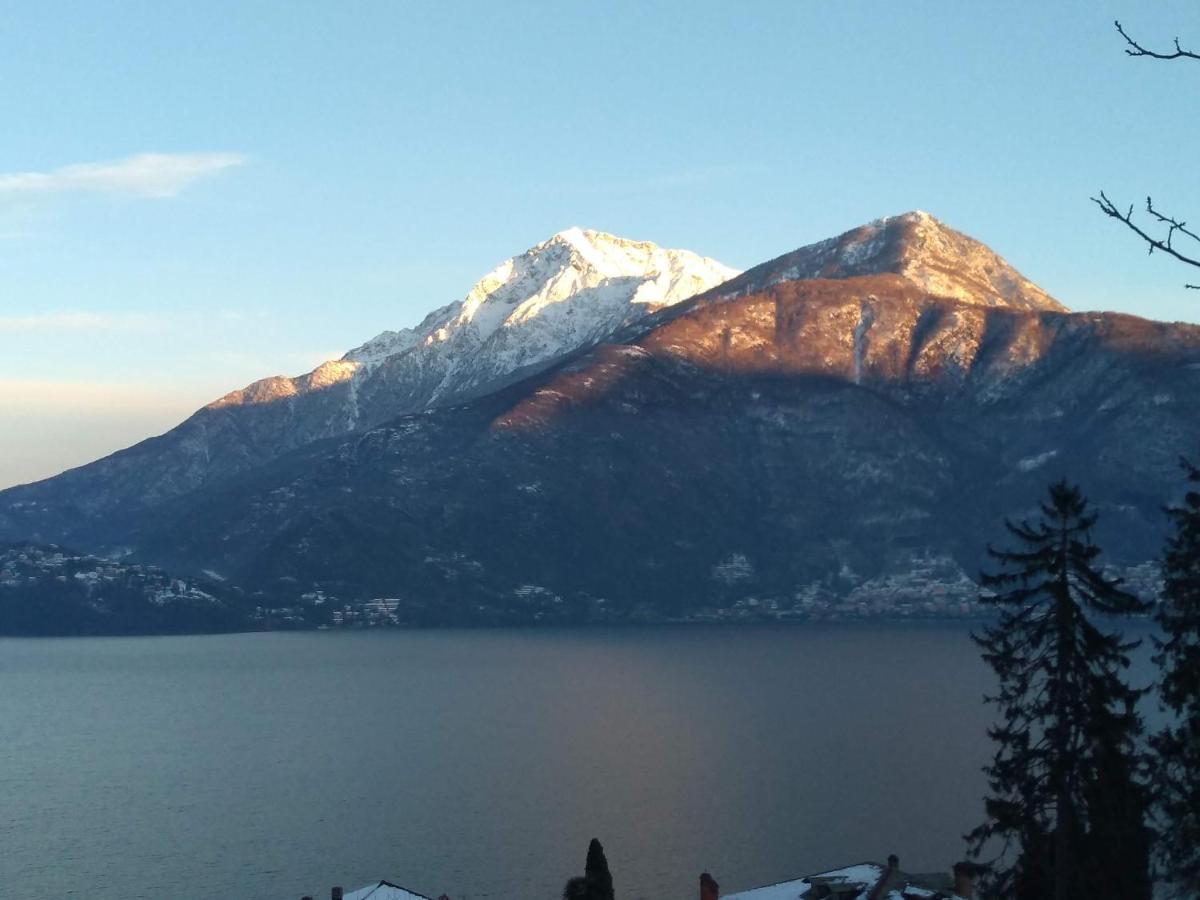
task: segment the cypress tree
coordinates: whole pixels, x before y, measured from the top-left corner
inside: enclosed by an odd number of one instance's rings
[[[593,837],[589,845],[586,859],[584,876],[572,878],[565,884],[562,895],[563,900],[614,900],[614,891],[612,878],[603,848],[599,841]]]
[[[988,731],[997,748],[987,772],[990,794],[985,800],[987,820],[966,837],[976,858],[1001,845],[986,886],[994,896],[1027,900],[1119,897],[1123,900],[1148,898],[1148,844],[1143,815],[1146,794],[1136,778],[1139,762],[1135,745],[1142,725],[1134,707],[1140,692],[1125,684],[1120,674],[1129,664],[1127,653],[1137,645],[1098,628],[1088,614],[1130,614],[1149,608],[1095,568],[1100,551],[1090,538],[1096,520],[1079,488],[1062,481],[1052,485],[1036,521],[1005,522],[1018,548],[988,551],[999,571],[982,574],[983,601],[1000,609],[998,623],[972,636],[999,680],[999,691],[986,699],[998,708],[1001,720]],[[1116,893],[1109,883],[1097,884],[1094,865],[1102,853],[1111,884],[1137,886],[1132,893]],[[1129,847],[1120,843],[1132,835],[1137,838]]]
[[[1161,667],[1160,698],[1175,720],[1156,735],[1152,741],[1156,755],[1156,806],[1161,826],[1159,847],[1166,879],[1179,891],[1180,896],[1200,897],[1200,469],[1185,461],[1183,465],[1192,489],[1188,490],[1181,505],[1167,510],[1175,529],[1168,541],[1164,559],[1164,588],[1157,618],[1163,633],[1155,660]]]
[[[594,838],[590,841],[585,866],[585,874],[589,887],[589,900],[614,900],[614,891],[613,882],[603,848],[599,840]]]

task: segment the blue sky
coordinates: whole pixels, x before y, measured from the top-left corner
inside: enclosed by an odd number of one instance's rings
[[[1200,322],[1200,295],[1182,290],[1188,271],[1143,249],[1087,201],[1100,188],[1129,203],[1151,194],[1173,211],[1200,213],[1194,149],[1200,145],[1200,64],[1128,59],[1111,22],[1117,17],[1146,44],[1200,43],[1200,8],[1195,3],[697,2],[684,3],[7,3],[0,68],[0,486],[49,475],[163,430],[203,403],[266,374],[298,374],[387,328],[402,327],[461,295],[495,263],[573,224],[692,249],[741,268],[880,216],[920,207],[987,243],[1069,306]]]

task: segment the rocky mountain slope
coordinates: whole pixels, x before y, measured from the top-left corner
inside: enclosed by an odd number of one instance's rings
[[[756,292],[779,282],[820,278],[839,279],[890,272],[902,277],[928,294],[971,304],[1014,309],[1068,311],[982,243],[943,224],[928,213],[919,210],[897,216],[880,219],[831,238],[796,250],[756,267],[723,286],[724,295]]]
[[[503,263],[482,278],[464,298],[432,312],[415,328],[384,333],[302,377],[270,377],[222,397],[167,433],[46,481],[0,493],[0,536],[67,535],[92,522],[102,531],[164,501],[261,465],[308,443],[376,425],[399,414],[457,402],[540,370],[573,351],[608,337],[613,331],[729,279],[737,271],[689,252],[573,227]]]
[[[724,285],[617,329],[609,343],[582,348],[549,369],[476,398],[311,444],[226,481],[123,516],[74,519],[67,527],[76,542],[132,546],[139,557],[186,571],[210,570],[278,604],[307,595],[353,600],[395,596],[418,621],[458,622],[646,618],[746,607],[793,611],[966,599],[987,542],[1004,540],[1002,518],[1031,510],[1049,481],[1064,474],[1082,483],[1102,515],[1098,538],[1116,565],[1134,567],[1158,554],[1164,529],[1161,506],[1182,489],[1177,457],[1200,448],[1200,327],[1151,322],[1124,315],[1068,312],[987,249],[920,212],[877,222],[754,268]],[[6,524],[62,521],[47,499],[0,493]]]

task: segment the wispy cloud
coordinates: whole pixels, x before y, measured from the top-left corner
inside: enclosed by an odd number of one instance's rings
[[[0,174],[0,200],[25,198],[74,192],[122,194],[153,198],[174,197],[193,182],[245,164],[248,158],[243,154],[220,152],[216,153],[177,153],[173,154],[143,153],[117,160],[74,164],[43,172],[35,171]]]
[[[84,312],[68,312],[0,316],[0,334],[39,331],[91,331],[144,330],[153,328],[162,323],[157,317],[141,314],[127,314]]]

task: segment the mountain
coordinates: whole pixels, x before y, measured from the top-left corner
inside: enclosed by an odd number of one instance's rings
[[[123,537],[143,556],[186,570],[208,569],[281,602],[306,592],[347,599],[381,596],[407,598],[422,621],[460,621],[677,615],[754,603],[785,610],[913,602],[933,596],[967,599],[986,542],[1003,539],[1001,520],[1034,504],[1048,480],[1065,473],[1082,482],[1102,513],[1100,537],[1114,563],[1133,567],[1156,556],[1163,532],[1160,505],[1180,489],[1177,456],[1200,443],[1200,327],[1155,323],[1123,315],[1068,312],[987,249],[920,212],[879,221],[754,268],[722,286],[618,329],[619,340],[582,349],[543,372],[471,400],[303,448],[225,483],[177,498],[124,525]]]
[[[880,219],[821,242],[801,248],[755,267],[722,287],[723,295],[757,292],[779,282],[814,279],[841,279],[887,273],[898,275],[930,295],[982,306],[1066,312],[1066,308],[1022,275],[986,245],[943,224],[925,211],[915,211],[901,215]]]
[[[1200,327],[1152,322],[1125,315],[1069,312],[982,245],[920,212],[878,221],[758,266],[708,291],[615,328],[608,342],[585,345],[541,371],[478,396],[301,447],[253,469],[121,517],[93,520],[94,540],[124,543],[139,557],[183,571],[211,571],[276,605],[395,597],[397,620],[417,622],[523,622],[731,615],[763,610],[783,616],[958,608],[970,600],[986,543],[1004,541],[1003,518],[1031,511],[1050,480],[1065,475],[1081,482],[1102,516],[1097,535],[1109,562],[1149,580],[1164,531],[1161,507],[1182,489],[1177,456],[1200,448]],[[0,493],[7,524],[62,521],[49,493],[12,513],[29,495]]]
[[[222,397],[165,434],[45,481],[0,492],[0,535],[55,540],[68,536],[90,546],[104,543],[116,523],[134,519],[153,506],[268,463],[280,455],[313,442],[377,425],[399,414],[459,402],[540,370],[576,349],[603,340],[615,330],[729,279],[737,270],[689,252],[573,227],[506,261],[484,276],[464,298],[430,313],[416,328],[384,333],[302,377],[269,377]]]

